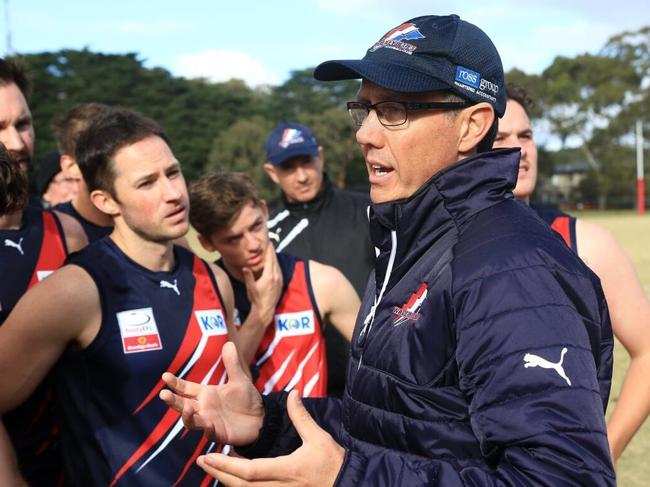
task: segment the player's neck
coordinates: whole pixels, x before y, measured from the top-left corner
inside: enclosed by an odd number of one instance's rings
[[[23,209],[18,211],[0,216],[0,229],[5,230],[19,230],[22,224],[23,213]]]
[[[169,272],[174,269],[175,263],[172,240],[161,242],[157,242],[145,239],[131,231],[116,227],[110,237],[120,249],[131,259],[145,268],[155,272]]]
[[[112,226],[113,222],[111,217],[97,209],[90,199],[87,194],[80,191],[72,201],[73,208],[86,220],[98,226]]]

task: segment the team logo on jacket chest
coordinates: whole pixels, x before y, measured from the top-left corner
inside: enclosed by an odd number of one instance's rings
[[[410,297],[402,307],[395,306],[392,311],[393,313],[393,319],[394,327],[408,321],[417,321],[421,316],[420,309],[427,296],[428,292],[426,283],[422,283],[416,292],[411,295]]]
[[[287,337],[288,336],[292,336],[309,335],[315,333],[315,323],[313,311],[307,309],[307,311],[279,314],[275,315],[276,335]]]
[[[123,346],[123,350],[125,354],[151,351],[163,349],[161,339],[153,313],[153,309],[149,307],[138,309],[123,311],[116,314]]]
[[[221,310],[217,309],[211,309],[209,310],[199,310],[195,311],[195,316],[203,334],[207,336],[214,336],[225,335],[228,333],[224,316]]]

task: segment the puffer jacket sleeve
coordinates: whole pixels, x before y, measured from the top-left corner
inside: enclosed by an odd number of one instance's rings
[[[273,393],[263,397],[265,416],[260,436],[256,442],[251,445],[237,448],[237,453],[247,458],[254,458],[273,457],[290,454],[303,443],[288,416],[286,404],[288,396],[287,392],[280,393]],[[306,408],[322,428],[332,435],[338,443],[342,443],[341,433],[342,427],[340,399],[335,398],[303,398],[303,402]]]
[[[615,485],[615,476],[609,453],[597,368],[612,366],[599,363],[603,344],[611,343],[611,330],[601,290],[591,282],[589,276],[535,265],[524,268],[495,272],[465,283],[454,295],[458,345],[456,359],[459,369],[460,387],[469,405],[472,428],[478,441],[485,463],[469,466],[450,461],[410,457],[389,449],[382,449],[368,458],[355,451],[348,451],[336,485],[342,487],[365,485],[380,486],[405,485],[414,486],[588,485],[592,486]]]

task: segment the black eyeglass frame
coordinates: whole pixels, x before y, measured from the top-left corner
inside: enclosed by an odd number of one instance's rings
[[[470,101],[456,102],[412,102],[392,101],[388,100],[370,104],[359,101],[348,101],[346,104],[348,112],[352,118],[352,122],[357,126],[361,126],[364,121],[373,109],[377,111],[377,106],[380,110],[376,113],[381,124],[386,127],[393,127],[405,124],[408,120],[408,115],[409,111],[435,109],[448,111],[462,109],[469,107],[476,104]],[[381,104],[394,104],[401,105],[404,110],[404,121],[397,123],[386,123],[384,118],[381,114]],[[366,114],[361,123],[357,123],[351,112],[356,109],[361,109],[365,110]]]

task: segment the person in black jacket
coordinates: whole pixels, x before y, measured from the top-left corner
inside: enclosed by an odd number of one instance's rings
[[[209,437],[235,446],[242,459],[212,454],[198,457],[198,464],[225,485],[382,486],[615,485],[615,475],[608,448],[604,415],[611,379],[613,337],[603,293],[596,277],[525,204],[513,198],[519,162],[519,149],[490,150],[497,127],[496,117],[504,114],[506,103],[502,62],[492,42],[481,29],[452,15],[416,17],[390,30],[368,50],[363,59],[324,62],[317,67],[313,76],[322,81],[363,78],[357,99],[347,104],[369,172],[372,205],[370,219],[372,241],[380,251],[355,325],[344,399],[299,399],[295,393],[260,397],[242,370],[232,344],[225,344],[223,357],[229,377],[227,385],[210,387],[163,375],[172,391],[161,391],[161,398],[182,414],[186,426],[203,429]]]
[[[282,203],[271,213],[268,224],[270,238],[277,250],[300,258],[313,260],[338,268],[352,284],[358,295],[362,297],[374,260],[374,250],[370,240],[367,210],[370,203],[368,196],[362,193],[342,190],[335,187],[324,172],[324,151],[309,127],[296,123],[281,123],[271,133],[266,143],[267,163],[263,166],[269,177],[282,189]],[[325,330],[329,381],[327,395],[341,397],[344,389],[349,350],[349,343],[334,326],[327,326]]]

